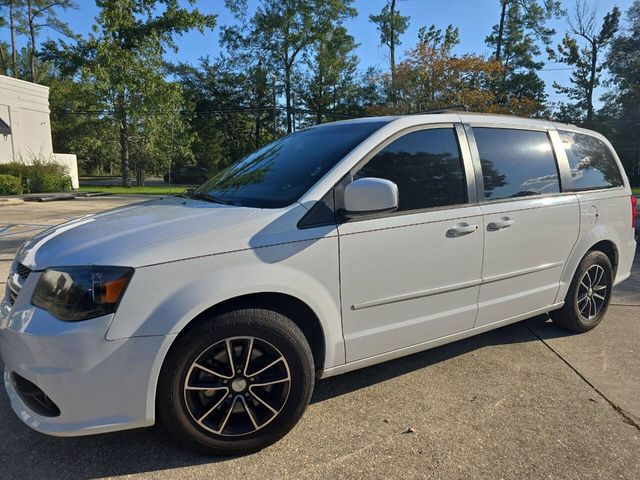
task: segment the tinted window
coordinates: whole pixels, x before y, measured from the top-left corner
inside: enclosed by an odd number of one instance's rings
[[[224,170],[195,190],[193,195],[200,198],[206,198],[236,205],[249,206],[261,208],[277,208],[286,206],[297,200],[349,152],[375,131],[389,121],[382,121],[328,124],[306,129],[279,139],[252,153],[239,162]]]
[[[484,188],[485,198],[491,200],[560,192],[557,166],[549,138],[545,132],[510,129],[486,128],[473,128],[474,136],[479,151],[484,181]]]
[[[572,188],[576,190],[616,187],[623,185],[621,173],[611,151],[601,140],[587,135],[564,131],[558,131],[569,161],[572,180]]]
[[[396,183],[399,191],[399,211],[403,211],[466,203],[466,182],[455,130],[451,128],[419,130],[406,135],[396,140],[379,152],[356,174],[355,178],[374,177],[387,179]]]

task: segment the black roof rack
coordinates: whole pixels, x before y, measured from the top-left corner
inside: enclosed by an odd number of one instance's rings
[[[439,114],[444,113],[461,112],[470,112],[469,106],[462,105],[454,105],[450,106],[440,109],[432,109],[409,113],[409,115],[424,114]]]

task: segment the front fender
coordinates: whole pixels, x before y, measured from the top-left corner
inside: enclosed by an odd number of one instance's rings
[[[322,238],[198,258],[137,269],[107,333],[108,340],[140,336],[175,335],[182,331],[189,322],[204,311],[227,300],[250,294],[272,292],[293,296],[308,305],[320,320],[325,339],[325,364],[326,368],[344,363],[344,342],[342,336],[339,291],[338,245],[336,236],[327,236]]]

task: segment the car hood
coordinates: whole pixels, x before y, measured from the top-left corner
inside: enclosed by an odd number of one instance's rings
[[[288,210],[305,209],[299,204],[289,209],[264,209],[230,206],[177,197],[166,197],[160,199],[124,207],[97,214],[81,217],[45,230],[24,244],[16,256],[17,261],[32,269],[40,270],[53,266],[89,265],[93,264],[130,266],[136,267],[249,248],[277,243],[283,231],[290,227],[289,222],[275,222]],[[275,229],[268,227],[274,223],[278,225]]]

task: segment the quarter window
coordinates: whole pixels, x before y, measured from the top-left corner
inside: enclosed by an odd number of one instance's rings
[[[550,141],[546,132],[514,129],[488,128],[474,128],[473,132],[479,152],[484,182],[484,191],[485,199],[492,200],[555,193],[560,191],[558,172],[557,166]]]
[[[436,128],[409,133],[394,141],[378,153],[356,173],[355,178],[374,177],[387,179],[397,184],[399,192],[399,207],[397,211],[406,211],[467,203],[466,181],[462,164],[462,160],[455,130],[451,128]]]
[[[622,175],[610,149],[600,139],[587,135],[565,131],[558,131],[569,161],[573,189],[578,190],[619,187],[623,185]]]

